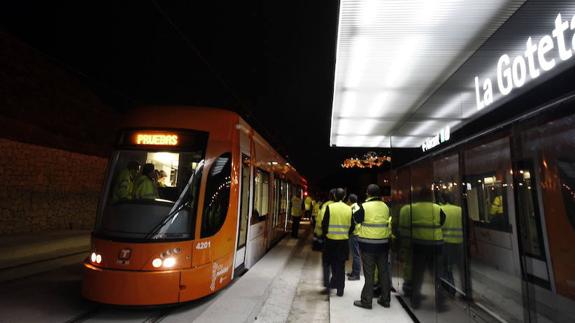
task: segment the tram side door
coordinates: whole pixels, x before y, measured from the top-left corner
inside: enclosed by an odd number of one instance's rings
[[[240,186],[240,205],[238,215],[239,222],[238,225],[238,232],[237,236],[238,238],[235,259],[235,269],[241,268],[245,267],[246,249],[249,224],[249,212],[252,194],[251,193],[252,188],[251,185],[251,176],[250,157],[243,152],[241,158],[240,179],[241,177]]]

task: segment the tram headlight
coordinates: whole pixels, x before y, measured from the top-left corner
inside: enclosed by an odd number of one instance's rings
[[[161,267],[163,262],[162,259],[158,258],[155,258],[152,262],[152,266],[155,268],[157,268]]]
[[[90,258],[91,262],[93,263],[100,264],[102,261],[102,255],[98,254],[94,252],[92,252]]]
[[[167,268],[171,268],[175,266],[176,262],[176,260],[174,257],[170,257],[163,260],[163,266]]]

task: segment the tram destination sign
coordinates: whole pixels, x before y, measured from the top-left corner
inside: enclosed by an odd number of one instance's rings
[[[500,56],[497,62],[496,71],[496,78],[494,81],[489,77],[480,77],[476,75],[474,79],[475,87],[475,98],[477,110],[481,110],[494,102],[494,86],[503,97],[509,94],[516,88],[520,88],[527,83],[538,78],[545,73],[550,71],[562,62],[567,61],[572,59],[575,53],[575,14],[571,19],[567,19],[559,12],[554,20],[554,28],[548,32],[543,34],[537,41],[531,36],[526,39],[524,49],[516,55],[512,57],[506,53]]]

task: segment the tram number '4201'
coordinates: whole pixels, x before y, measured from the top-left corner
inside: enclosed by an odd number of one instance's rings
[[[196,249],[199,250],[208,249],[210,246],[210,241],[205,241],[207,242],[200,242],[196,245]]]

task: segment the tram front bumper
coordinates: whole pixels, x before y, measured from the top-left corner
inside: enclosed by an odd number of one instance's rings
[[[172,271],[127,271],[99,268],[88,263],[84,263],[84,277],[82,287],[82,295],[86,298],[93,301],[101,303],[119,305],[133,305],[137,306],[150,305],[172,304],[179,302],[180,288],[180,271],[176,270]]]

